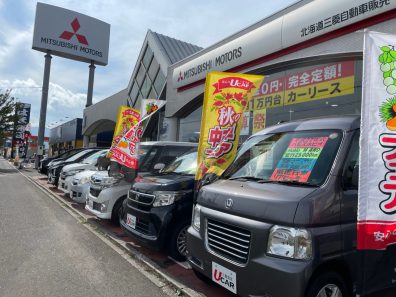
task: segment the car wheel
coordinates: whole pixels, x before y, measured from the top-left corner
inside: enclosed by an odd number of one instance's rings
[[[112,213],[111,220],[115,225],[119,225],[119,212],[122,206],[123,202],[126,198],[126,196],[122,197],[118,200],[117,201],[113,207]]]
[[[351,297],[348,287],[342,277],[338,273],[334,272],[325,272],[315,279],[310,286],[307,292],[307,297]]]
[[[174,259],[178,261],[184,261],[186,260],[187,252],[187,230],[190,225],[191,221],[189,219],[188,221],[184,221],[180,223],[173,229],[174,231],[172,234],[168,249],[169,255]]]

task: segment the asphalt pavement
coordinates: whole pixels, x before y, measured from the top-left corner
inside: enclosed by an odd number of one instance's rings
[[[164,291],[148,279],[116,252],[69,214],[24,177],[6,161],[0,157],[0,297],[29,296],[76,296],[167,296]]]

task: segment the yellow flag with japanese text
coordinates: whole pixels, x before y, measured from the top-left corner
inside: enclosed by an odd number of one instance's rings
[[[112,143],[112,147],[114,147],[118,145],[123,146],[127,145],[123,143],[119,143],[121,138],[125,134],[135,125],[139,122],[140,118],[140,111],[136,109],[130,107],[124,106],[120,106],[116,124],[113,137]],[[111,157],[112,153],[110,152],[109,152],[107,157]]]
[[[195,179],[200,181],[206,173],[213,173],[220,176],[233,160],[236,154],[240,132],[242,124],[243,113],[252,97],[263,80],[264,76],[219,72],[212,72],[207,74],[205,86],[204,100],[202,114],[199,145],[198,152],[198,168]]]

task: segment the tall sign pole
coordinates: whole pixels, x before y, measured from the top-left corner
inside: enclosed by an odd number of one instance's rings
[[[93,91],[94,79],[95,67],[93,59],[89,67],[89,76],[88,85],[87,98],[86,107],[88,107],[93,104],[92,103]]]
[[[45,56],[45,62],[43,82],[41,103],[39,123],[37,152],[35,163],[35,168],[38,168],[40,158],[43,154],[44,148],[44,140],[45,128],[47,108],[48,95],[49,85],[50,73],[51,61],[52,57],[49,50]]]

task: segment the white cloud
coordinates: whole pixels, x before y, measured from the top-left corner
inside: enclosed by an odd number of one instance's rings
[[[291,3],[296,0],[255,1],[249,0],[243,2],[228,0],[188,2],[180,0],[166,1],[142,0],[126,1],[82,0],[41,0],[44,2],[80,12],[102,20],[111,24],[109,63],[106,67],[97,66],[95,74],[94,103],[126,88],[148,29],[175,38],[201,46],[206,47],[238,31]],[[13,88],[13,94],[23,102],[32,103],[32,125],[38,124],[44,63],[44,53],[31,50],[36,1],[0,1],[0,88]],[[63,117],[81,117],[85,105],[88,79],[88,64],[53,56],[51,68],[47,123],[54,122]]]

